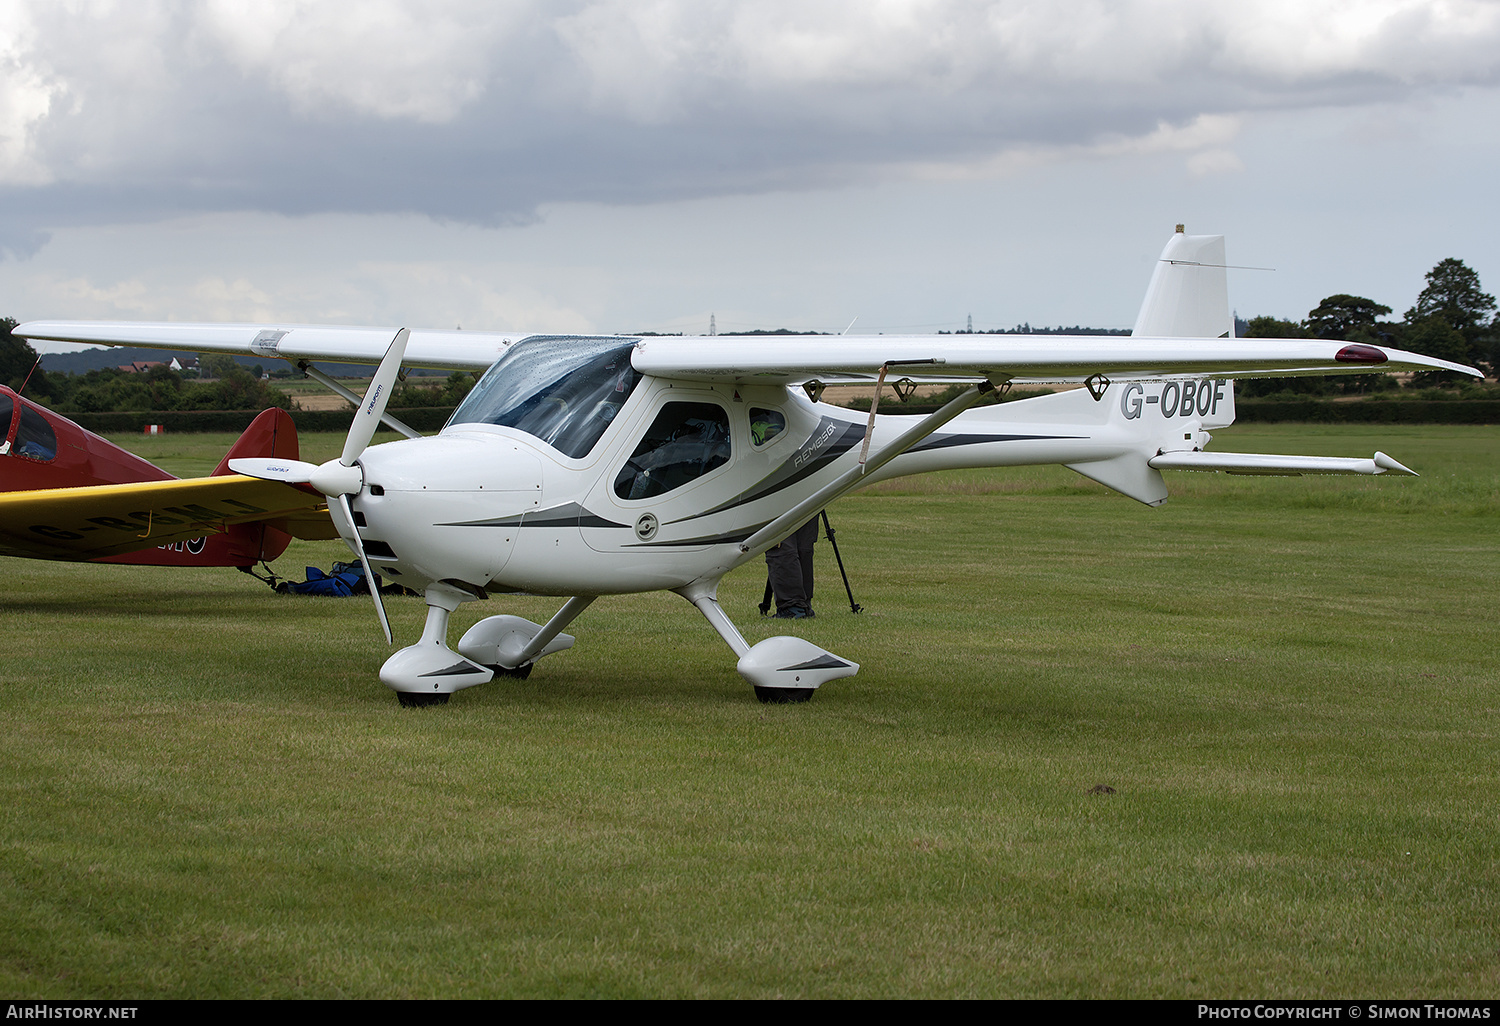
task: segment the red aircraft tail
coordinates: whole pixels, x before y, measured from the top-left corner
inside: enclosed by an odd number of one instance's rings
[[[294,460],[301,459],[295,422],[285,410],[273,408],[262,412],[231,447],[210,476],[222,476],[232,473],[228,466],[230,459],[255,457]]]

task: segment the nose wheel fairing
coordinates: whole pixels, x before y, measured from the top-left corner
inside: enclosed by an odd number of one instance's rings
[[[447,646],[446,637],[450,615],[462,603],[478,596],[440,582],[426,589],[428,613],[421,640],[393,654],[381,668],[381,681],[398,693],[404,706],[436,703],[455,691],[488,682],[498,675],[525,679],[537,658],[570,648],[576,639],[560,630],[593,602],[594,596],[574,596],[543,626],[518,616],[500,615],[483,619],[463,634],[457,653]]]
[[[432,696],[447,694],[493,680],[494,671],[460,655],[446,645],[446,636],[450,614],[463,602],[474,597],[440,582],[426,589],[428,612],[422,637],[416,644],[403,648],[390,657],[381,668],[380,678],[387,686],[401,694]],[[414,704],[403,699],[403,705]]]

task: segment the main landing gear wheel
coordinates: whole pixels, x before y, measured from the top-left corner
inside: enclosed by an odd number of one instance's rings
[[[809,688],[789,688],[767,687],[756,685],[754,689],[756,696],[760,702],[767,704],[780,704],[803,703],[810,700],[815,689]]]
[[[436,693],[396,692],[402,708],[421,708],[443,704],[447,704],[451,696],[449,693]]]
[[[497,666],[492,667],[495,673],[495,677],[505,677],[520,680],[525,680],[529,678],[536,663],[526,663],[525,665],[513,669]]]

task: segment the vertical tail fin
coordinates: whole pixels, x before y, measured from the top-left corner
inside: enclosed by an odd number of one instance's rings
[[[296,428],[292,418],[285,410],[273,408],[264,411],[255,418],[247,429],[233,445],[210,476],[222,476],[234,472],[229,469],[229,460],[241,458],[264,458],[298,460],[300,452]]]
[[[1228,300],[1224,236],[1188,236],[1180,224],[1159,258],[1132,332],[1134,336],[1215,338],[1232,336],[1233,322]]]

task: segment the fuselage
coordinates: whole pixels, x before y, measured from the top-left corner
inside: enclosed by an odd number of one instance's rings
[[[866,414],[809,400],[802,389],[777,385],[718,385],[639,377],[590,446],[572,443],[572,456],[527,428],[559,437],[555,410],[544,402],[518,417],[521,427],[470,420],[451,423],[438,436],[376,445],[362,455],[365,486],[351,502],[367,556],[375,571],[415,589],[443,579],[476,589],[559,595],[623,593],[676,588],[720,576],[744,559],[739,542],[858,463],[867,423]],[[1083,390],[986,407],[964,414],[869,477],[869,481],[942,469],[1048,463],[1094,465],[1149,446],[1189,448],[1206,439],[1201,433],[1208,409],[1163,418],[1158,399],[1165,384],[1156,382],[1096,399]],[[876,420],[870,449],[875,452],[921,418],[883,415]],[[1180,395],[1187,383],[1167,383]]]

